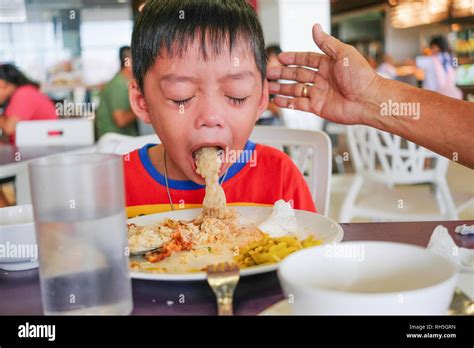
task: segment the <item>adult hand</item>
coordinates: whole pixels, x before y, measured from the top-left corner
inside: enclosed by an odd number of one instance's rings
[[[278,58],[285,66],[276,68],[268,68],[267,73],[268,79],[274,80],[281,79],[294,81],[289,84],[283,84],[276,82],[269,82],[270,93],[281,95],[274,98],[275,104],[281,107],[296,109],[313,113],[334,122],[346,124],[366,123],[364,119],[366,116],[365,109],[374,103],[373,98],[379,89],[383,79],[377,75],[364,57],[352,46],[345,44],[324,32],[319,24],[313,26],[313,39],[316,44],[325,54],[310,52],[285,52],[280,54]],[[307,93],[303,95],[305,84]],[[316,71],[308,68],[318,69]],[[282,96],[294,97],[288,98]]]
[[[294,80],[289,84],[281,84],[273,81],[269,85],[270,93],[280,95],[273,100],[280,107],[292,108],[313,113],[334,122],[346,124],[361,124],[371,126],[400,136],[419,145],[427,148],[452,160],[457,161],[474,169],[474,124],[473,120],[474,110],[474,103],[455,99],[433,92],[414,87],[402,82],[382,78],[372,69],[367,61],[354,47],[345,44],[322,31],[318,24],[313,27],[313,37],[316,44],[327,55],[310,52],[288,52],[279,54],[279,61],[287,66],[276,68],[268,68],[267,73],[268,79],[277,79]],[[382,112],[389,105],[396,106],[411,105],[416,112],[406,114],[396,109]]]

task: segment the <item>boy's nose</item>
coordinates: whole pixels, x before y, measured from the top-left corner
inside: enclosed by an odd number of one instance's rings
[[[203,113],[198,117],[196,121],[196,125],[198,129],[204,127],[212,128],[215,127],[223,127],[224,125],[223,119],[216,113],[213,113],[208,111],[208,112]]]

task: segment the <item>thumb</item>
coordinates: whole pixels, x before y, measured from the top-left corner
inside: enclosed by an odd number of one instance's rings
[[[320,24],[318,23],[313,26],[312,34],[314,41],[319,48],[325,53],[333,59],[337,59],[337,56],[343,51],[345,44],[340,41],[334,37],[324,32]]]

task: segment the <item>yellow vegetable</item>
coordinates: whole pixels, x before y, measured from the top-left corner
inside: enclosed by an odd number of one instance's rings
[[[259,265],[279,262],[287,256],[297,250],[321,244],[321,240],[315,240],[313,236],[311,236],[301,241],[300,241],[295,237],[291,236],[287,236],[276,238],[270,238],[267,234],[262,239],[256,242],[253,242],[239,249],[239,255],[234,257],[235,260],[241,268]]]

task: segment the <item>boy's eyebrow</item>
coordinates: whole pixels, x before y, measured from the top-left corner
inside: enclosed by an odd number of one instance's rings
[[[163,76],[160,80],[160,82],[187,82],[198,83],[200,79],[190,76],[172,74],[168,74]],[[219,79],[219,83],[227,80],[239,80],[249,78],[251,78],[255,76],[253,72],[249,70],[245,70],[247,71],[243,71],[236,73],[228,74],[225,76]]]
[[[178,75],[174,74],[167,74],[160,79],[161,82],[169,82],[167,81],[174,82],[191,82],[195,83],[199,81],[199,79],[191,76]]]
[[[219,79],[219,83],[220,82],[227,80],[239,80],[249,78],[251,78],[255,76],[253,72],[249,70],[245,70],[247,71],[242,71],[237,73],[229,74]]]

